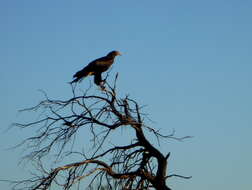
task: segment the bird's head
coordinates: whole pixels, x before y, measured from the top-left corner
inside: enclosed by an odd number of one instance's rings
[[[112,51],[106,55],[109,57],[114,57],[122,54],[118,51]]]

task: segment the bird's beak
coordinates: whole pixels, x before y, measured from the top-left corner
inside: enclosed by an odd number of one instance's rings
[[[117,55],[121,56],[122,54],[119,52],[117,52]]]

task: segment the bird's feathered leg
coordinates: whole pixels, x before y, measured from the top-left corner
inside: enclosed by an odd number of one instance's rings
[[[102,82],[101,73],[95,73],[94,78],[94,83],[99,86],[101,83]]]
[[[102,79],[102,77],[101,73],[95,73],[94,78],[94,83],[99,86],[100,86],[103,91],[105,89],[104,82]]]

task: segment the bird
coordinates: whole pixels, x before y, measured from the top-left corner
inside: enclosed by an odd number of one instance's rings
[[[77,72],[73,75],[74,80],[69,83],[71,84],[81,82],[83,78],[88,77],[86,76],[94,75],[94,83],[99,86],[101,86],[102,82],[104,82],[102,79],[102,73],[108,70],[113,63],[116,56],[120,55],[122,54],[118,51],[114,51],[116,50],[109,52],[106,56],[96,59],[92,61],[85,67],[81,70]]]

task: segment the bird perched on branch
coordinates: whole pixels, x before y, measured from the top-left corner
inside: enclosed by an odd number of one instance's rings
[[[112,51],[105,56],[97,59],[91,62],[85,67],[81,70],[75,73],[73,77],[74,78],[75,78],[70,84],[77,82],[79,82],[84,78],[90,75],[94,75],[94,83],[99,86],[101,86],[103,81],[101,73],[107,71],[114,62],[115,57],[122,54],[118,51]]]

